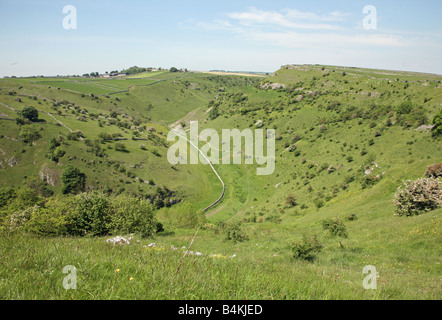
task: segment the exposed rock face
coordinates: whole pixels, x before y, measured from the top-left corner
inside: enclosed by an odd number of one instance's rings
[[[49,168],[42,168],[39,174],[40,179],[41,179],[47,182],[49,185],[54,186],[58,183],[60,178],[58,173],[57,170]]]
[[[13,156],[9,158],[6,152],[0,149],[0,169],[6,169],[9,165],[9,167],[13,167],[17,165],[19,163],[18,159]]]
[[[273,90],[279,89],[283,89],[286,88],[286,85],[281,83],[263,83],[265,84],[261,84],[260,87],[262,89],[269,89],[269,88]]]

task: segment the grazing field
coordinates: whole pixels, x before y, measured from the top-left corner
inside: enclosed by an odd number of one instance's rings
[[[442,157],[442,140],[437,128],[442,115],[442,77],[438,75],[320,65],[287,65],[267,76],[162,71],[141,73],[117,79],[57,78],[21,78],[0,80],[0,258],[0,299],[403,299],[440,299],[441,227],[440,165]],[[199,130],[214,129],[221,137],[222,129],[275,129],[275,171],[269,175],[256,175],[257,164],[213,164],[225,184],[225,195],[219,203],[207,211],[201,211],[220,197],[221,183],[207,164],[171,164],[167,157],[169,148],[174,142],[167,139],[170,127],[189,130],[191,121],[198,121]],[[432,197],[436,198],[429,206],[402,216],[394,199],[407,180],[430,179],[427,167],[434,165]],[[75,266],[78,279],[76,291],[63,288],[64,266]],[[374,266],[378,274],[375,290],[364,289],[365,266]],[[130,244],[114,245],[104,242],[117,235],[131,237]],[[115,203],[127,201],[127,214],[122,216]],[[146,201],[146,212],[140,212],[132,201]],[[29,106],[36,110],[38,119],[30,115]],[[146,223],[144,213],[154,217]],[[146,224],[155,231],[145,233]],[[197,151],[188,144],[188,152]]]

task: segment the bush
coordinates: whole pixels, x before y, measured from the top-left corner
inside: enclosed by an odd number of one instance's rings
[[[361,181],[361,185],[362,189],[365,189],[370,187],[376,184],[381,178],[381,176],[380,175],[376,175],[372,173],[370,174],[364,175],[364,176]]]
[[[318,198],[313,201],[313,202],[315,206],[319,209],[324,206],[324,202],[320,199]]]
[[[125,144],[121,143],[122,142],[117,142],[115,145],[115,150],[117,151],[124,152],[128,152],[128,151]]]
[[[396,110],[398,114],[410,114],[413,108],[411,101],[404,101],[398,106]]]
[[[396,205],[396,214],[400,216],[409,216],[418,215],[435,209],[442,206],[442,194],[441,183],[439,179],[429,178],[421,178],[414,181],[409,180],[404,182],[404,186],[399,187],[392,202]]]
[[[104,194],[94,192],[92,193],[84,193],[78,196],[77,197],[77,203],[75,211],[70,220],[69,223],[68,233],[73,235],[82,236],[88,235],[97,236],[107,235],[111,229],[111,208],[109,200]]]
[[[225,235],[225,240],[228,241],[233,241],[233,243],[239,242],[241,241],[248,240],[248,237],[242,230],[239,223],[234,223],[225,227],[223,231]]]
[[[75,131],[69,132],[67,136],[68,140],[79,140],[84,137],[84,135],[82,131],[79,130]]]
[[[289,207],[293,207],[297,205],[297,201],[295,196],[293,194],[289,194],[289,196],[288,194],[285,200],[285,204]]]
[[[440,110],[435,116],[433,119],[433,123],[434,127],[432,129],[432,135],[435,137],[441,135],[442,135],[442,110]]]
[[[113,213],[112,218],[112,230],[115,234],[116,232],[127,233],[137,233],[144,237],[148,237],[156,233],[158,229],[157,223],[154,217],[152,204],[146,200],[136,198],[124,195],[120,195],[114,199],[113,198],[111,205]]]
[[[329,219],[323,220],[322,225],[323,223],[323,229],[328,230],[329,230],[332,235],[341,237],[345,238],[349,237],[347,232],[346,227],[342,220],[341,220],[337,217],[333,218],[335,219]]]
[[[442,163],[437,163],[439,164],[434,164],[426,167],[425,176],[431,178],[435,178],[442,177]]]
[[[314,253],[320,252],[321,251],[323,247],[319,240],[318,241],[317,235],[310,236],[306,235],[304,235],[302,241],[291,244],[291,250],[294,257],[297,258],[301,259],[310,260],[314,258]]]
[[[31,144],[35,141],[42,137],[41,136],[38,129],[35,126],[31,125],[25,125],[20,128],[20,132],[19,137],[23,142]]]
[[[83,192],[85,188],[86,175],[72,165],[68,164],[62,172],[61,179],[63,183],[62,189],[62,193],[65,194],[71,193],[75,194],[76,193]]]
[[[1,208],[7,205],[11,199],[12,200],[15,196],[15,192],[13,188],[9,187],[3,187],[1,188],[0,189],[0,208]]]
[[[74,198],[66,198],[62,200],[53,198],[46,203],[45,207],[38,207],[34,209],[28,222],[25,226],[25,231],[43,236],[55,236],[67,234],[67,227],[69,214],[68,213],[73,211],[75,207],[75,202]]]
[[[38,121],[38,112],[35,107],[31,106],[27,106],[22,109],[24,110],[19,111],[19,116],[24,119],[28,119],[29,121],[34,122]]]

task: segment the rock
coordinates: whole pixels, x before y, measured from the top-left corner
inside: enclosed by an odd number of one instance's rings
[[[119,244],[119,245],[126,244],[130,244],[131,237],[126,239],[126,238],[120,236],[116,236],[116,237],[109,239],[108,239],[104,242],[108,243]]]

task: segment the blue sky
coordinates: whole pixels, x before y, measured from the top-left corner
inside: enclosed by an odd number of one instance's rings
[[[123,1],[111,0],[101,1],[0,0],[0,76],[61,75],[120,70],[134,65],[169,68],[173,66],[192,70],[275,71],[283,64],[324,64],[426,72],[442,74],[442,23],[440,17],[442,10],[442,0],[409,1],[405,0],[384,0],[380,1],[338,0],[301,1],[287,0],[245,0],[227,1],[197,0],[163,1],[139,0]],[[367,29],[363,28],[363,8],[367,5],[374,5],[377,13],[377,29]],[[63,28],[63,20],[67,15],[62,12],[65,5],[72,5],[76,7],[77,29],[67,30]]]

